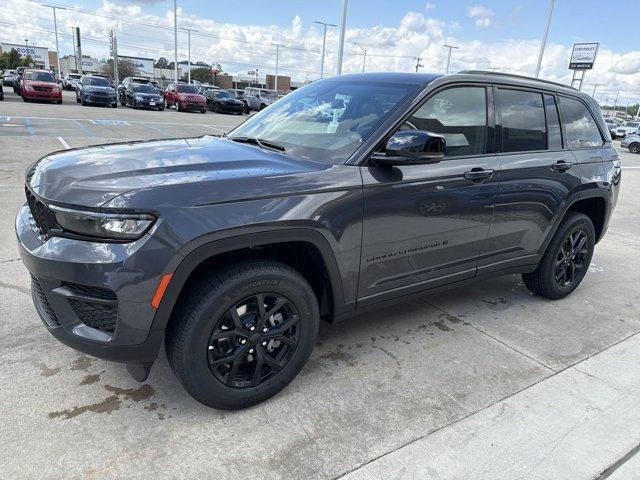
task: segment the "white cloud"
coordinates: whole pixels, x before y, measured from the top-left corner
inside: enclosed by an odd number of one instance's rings
[[[422,57],[423,71],[443,72],[447,56],[446,43],[458,46],[452,53],[450,70],[499,68],[502,72],[532,75],[535,69],[540,40],[525,38],[493,42],[465,41],[457,38],[456,22],[426,16],[426,12],[407,12],[397,24],[380,25],[369,28],[349,28],[346,33],[343,72],[359,72],[362,67],[362,53],[351,45],[357,41],[367,48],[367,71],[414,71],[416,55]],[[287,26],[265,25],[227,24],[179,10],[179,25],[214,37],[192,33],[192,61],[219,62],[225,71],[234,74],[258,68],[261,75],[275,72],[275,48],[270,44],[277,43],[294,48],[280,47],[279,73],[292,76],[297,81],[319,78],[321,45],[323,30],[302,14],[292,17]],[[71,26],[82,27],[83,52],[102,59],[108,55],[108,31],[113,28],[117,29],[120,54],[158,58],[163,56],[173,60],[173,13],[169,8],[161,15],[146,14],[143,6],[127,3],[119,4],[105,2],[95,11],[164,27],[156,28],[98,16],[85,15],[68,9],[57,11],[61,53],[67,55],[72,54]],[[620,89],[620,102],[640,101],[640,47],[630,43],[628,51],[613,51],[601,46],[594,69],[586,73],[585,88],[590,94],[596,80],[600,85],[597,90],[613,98]],[[30,44],[55,48],[51,9],[28,3],[32,15],[24,17],[25,0],[5,0],[0,13],[0,42],[23,43],[27,37]],[[572,73],[568,68],[571,45],[549,43],[546,48],[541,71],[541,78],[570,83]],[[335,70],[339,29],[330,27],[327,36],[327,52],[325,60],[325,74],[332,74]],[[179,32],[179,60],[187,58],[187,33]]]
[[[425,5],[425,10],[428,11],[436,8],[436,5],[432,3],[428,2]]]
[[[491,10],[485,6],[481,5],[475,5],[467,8],[467,13],[470,18],[475,19],[474,24],[481,28],[486,28],[492,25],[494,19],[495,13]]]

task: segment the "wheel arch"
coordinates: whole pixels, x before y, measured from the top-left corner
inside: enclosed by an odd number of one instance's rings
[[[275,260],[283,262],[300,272],[309,282],[317,295],[322,317],[331,321],[335,315],[342,313],[348,309],[344,301],[342,280],[335,256],[327,240],[319,233],[311,229],[297,228],[288,230],[279,230],[239,235],[209,242],[195,248],[183,257],[176,268],[154,318],[152,330],[165,329],[169,323],[174,309],[191,284],[213,269],[232,263],[249,260]]]

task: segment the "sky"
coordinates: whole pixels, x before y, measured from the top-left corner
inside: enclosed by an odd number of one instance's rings
[[[421,71],[444,72],[447,58],[446,44],[458,46],[451,56],[451,70],[487,69],[533,76],[549,6],[548,0],[491,0],[475,1],[433,0],[429,1],[349,0],[343,72],[362,71],[363,53],[354,41],[367,48],[366,71],[414,71],[417,56],[423,57]],[[280,44],[279,73],[291,75],[297,82],[319,78],[322,30],[315,20],[339,24],[343,0],[304,1],[284,0],[211,0],[207,1],[179,0],[178,27],[197,29],[192,35],[192,61],[219,62],[225,72],[238,75],[258,67],[261,75],[275,72],[275,43]],[[601,1],[591,0],[556,0],[541,73],[542,78],[568,83],[572,79],[568,64],[572,44],[578,42],[599,42],[600,47],[594,70],[587,72],[583,89],[591,94],[597,82],[595,98],[611,103],[619,90],[619,103],[640,101],[640,21],[636,0]],[[108,55],[108,30],[117,29],[120,54],[173,58],[173,0],[54,0],[54,4],[69,7],[57,13],[62,55],[72,53],[70,27],[81,26],[83,36],[83,52],[102,59]],[[54,47],[52,10],[30,0],[4,0],[0,13],[0,41],[23,43],[27,37],[30,44]],[[338,28],[328,28],[325,75],[335,74]],[[187,33],[180,31],[178,48],[180,61],[187,56]]]

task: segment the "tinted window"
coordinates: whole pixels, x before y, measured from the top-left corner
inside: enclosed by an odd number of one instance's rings
[[[564,97],[560,97],[560,108],[562,115],[562,119],[565,126],[567,147],[572,148],[602,146],[603,140],[596,123],[592,116],[583,103],[575,99]]]
[[[557,108],[554,97],[551,95],[544,95],[545,108],[546,114],[548,134],[548,149],[558,149],[562,148],[562,137]]]
[[[423,130],[439,134],[445,137],[446,143],[446,156],[472,155],[483,154],[485,149],[485,145],[487,121],[486,94],[484,87],[460,87],[446,90],[437,93],[426,101],[405,123],[401,128]]]
[[[55,79],[52,73],[47,72],[27,71],[24,75],[24,80],[29,80],[47,82],[55,82]]]
[[[133,85],[133,92],[145,93],[149,93],[153,94],[157,93],[157,91],[152,85],[148,84],[137,84]]]
[[[105,78],[101,77],[83,77],[82,80],[82,85],[101,86],[110,86],[110,82]]]
[[[181,93],[198,93],[198,92],[195,86],[191,85],[184,85],[180,84],[178,85],[177,86],[177,91]]]
[[[541,94],[532,92],[499,89],[499,96],[502,124],[502,152],[511,152],[545,150],[547,146],[545,113]]]

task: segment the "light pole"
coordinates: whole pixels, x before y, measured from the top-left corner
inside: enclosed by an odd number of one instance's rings
[[[592,97],[596,96],[595,95],[596,90],[597,86],[601,85],[597,83],[595,83],[594,86],[592,94]]]
[[[548,15],[546,25],[541,44],[535,73],[535,77],[538,78],[541,67],[542,60],[545,48],[550,27],[555,1],[556,0],[550,0]]]
[[[191,84],[191,58],[190,54],[191,46],[191,32],[197,32],[199,31],[195,29],[185,28],[180,29],[187,32],[188,32],[188,83]]]
[[[327,28],[328,26],[335,27],[338,25],[327,23],[328,22],[316,21],[314,22],[317,24],[323,25],[323,41],[322,46],[321,61],[320,78],[324,78],[323,77],[325,58],[325,50],[326,42]]]
[[[339,41],[336,71],[336,75],[341,75],[342,71],[343,56],[344,50],[344,45],[346,25],[346,21],[348,6],[348,0],[343,0],[343,11],[341,20]]]
[[[56,47],[56,52],[57,62],[58,74],[60,77],[62,76],[60,64],[60,54],[58,38],[57,23],[56,12],[56,8],[61,10],[65,10],[65,8],[52,5],[45,4],[41,4],[42,6],[52,8],[53,12],[54,26],[55,37]]]
[[[177,30],[178,32],[177,23],[177,0],[174,0],[174,68],[175,82],[178,83],[178,54],[177,47],[178,49]]]
[[[444,47],[448,48],[448,55],[446,67],[446,73],[448,73],[450,68],[450,62],[452,49],[457,49],[460,47],[445,44]]]
[[[358,47],[362,49],[363,53],[363,62],[362,71],[364,74],[365,70],[366,62],[367,50],[364,46],[357,42],[354,42],[353,45]]]

